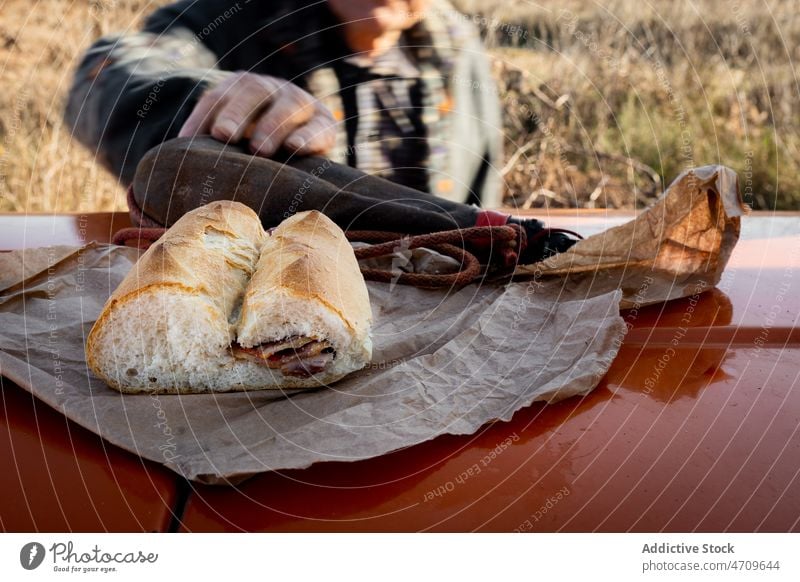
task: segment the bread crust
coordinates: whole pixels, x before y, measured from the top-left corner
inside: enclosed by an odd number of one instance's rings
[[[216,231],[223,235],[248,242],[252,247],[253,254],[250,258],[242,257],[238,261],[233,257],[225,257],[226,262],[249,272],[250,277],[254,268],[253,257],[257,259],[265,236],[257,214],[245,205],[230,201],[219,201],[199,208],[185,215],[143,254],[134,267],[112,294],[104,308],[98,324],[114,305],[151,287],[165,287],[172,286],[192,291],[207,293],[211,298],[228,296],[233,290],[224,278],[207,276],[219,265],[219,256],[208,252],[203,240],[206,233]]]
[[[244,325],[263,312],[263,302],[278,292],[287,293],[303,300],[320,303],[337,315],[359,341],[366,337],[370,329],[372,317],[367,290],[353,251],[342,230],[325,215],[317,211],[308,211],[293,215],[268,233],[262,249],[261,257],[245,296],[242,317]],[[257,343],[281,338],[261,338],[251,338]]]
[[[333,381],[367,363],[371,353],[370,331],[371,313],[368,294],[353,252],[343,233],[331,220],[315,210],[294,215],[268,234],[264,232],[258,215],[245,205],[229,201],[218,201],[187,213],[146,251],[108,300],[87,338],[86,355],[89,368],[110,386],[122,392],[199,393],[253,389],[298,389],[314,387]],[[159,293],[205,299],[209,312],[205,314],[217,337],[228,337],[228,345],[237,340],[245,322],[256,322],[275,316],[267,311],[269,298],[281,294],[293,296],[319,310],[321,305],[343,323],[355,352],[347,355],[358,366],[345,370],[341,365],[308,379],[285,377],[275,379],[265,378],[263,387],[239,386],[232,382],[227,388],[212,389],[160,384],[146,389],[133,385],[112,378],[104,370],[111,362],[100,362],[100,338],[107,326],[114,326],[113,314],[120,308],[141,298],[147,300]],[[225,374],[234,359],[224,348],[219,355],[219,374]],[[280,338],[258,337],[252,341],[260,343]]]

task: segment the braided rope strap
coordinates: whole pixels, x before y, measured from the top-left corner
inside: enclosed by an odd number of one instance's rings
[[[346,231],[347,240],[371,243],[368,247],[355,249],[355,257],[359,260],[390,255],[401,249],[427,248],[458,261],[460,268],[457,272],[442,274],[414,273],[400,273],[396,271],[361,267],[361,271],[365,279],[428,288],[457,287],[469,284],[481,275],[481,261],[464,247],[489,250],[485,263],[499,263],[501,268],[508,269],[515,267],[519,253],[525,246],[525,232],[518,225],[491,226],[485,221],[481,226],[413,236],[381,231]],[[166,228],[146,215],[135,199],[132,187],[128,187],[127,200],[133,227],[122,229],[114,234],[111,243],[118,245],[147,249],[166,232]]]
[[[471,241],[491,239],[498,247],[505,249],[516,249],[519,245],[520,231],[512,226],[496,226],[492,227],[475,227],[414,236],[410,236],[382,231],[349,231],[345,233],[348,240],[372,243],[367,247],[355,249],[355,256],[359,260],[390,255],[401,249],[408,250],[419,248],[426,248],[452,258],[459,263],[460,269],[456,272],[444,274],[412,273],[399,273],[395,270],[387,270],[362,267],[361,271],[365,279],[369,280],[428,288],[458,287],[466,285],[478,278],[482,273],[481,263],[475,255],[465,249],[464,245]],[[119,230],[112,238],[112,244],[147,249],[166,232],[166,228],[146,227],[132,227]],[[505,260],[507,256],[502,252],[498,255]]]
[[[412,236],[380,231],[349,231],[345,233],[349,241],[374,243],[367,247],[355,249],[356,258],[360,260],[390,255],[400,250],[411,250],[417,248],[426,248],[459,261],[460,269],[454,273],[440,274],[416,273],[404,273],[391,270],[361,268],[362,275],[369,280],[401,284],[424,288],[459,287],[470,283],[482,275],[481,263],[476,256],[464,248],[469,242],[490,239],[503,248],[517,248],[521,231],[511,226],[496,226],[492,227],[476,227]]]
[[[148,248],[155,242],[165,233],[167,229],[162,227],[154,227],[150,228],[142,227],[131,227],[121,229],[114,234],[111,240],[111,244],[122,246],[130,246],[144,250]]]
[[[492,263],[509,272],[516,265],[519,254],[526,246],[525,231],[517,225],[497,225],[497,220],[480,219],[486,212],[478,216],[480,226],[413,236],[382,231],[346,231],[347,240],[371,243],[369,247],[355,249],[356,258],[360,260],[390,255],[401,249],[427,248],[458,261],[461,270],[445,274],[411,273],[399,273],[395,270],[376,269],[361,267],[361,271],[365,279],[428,288],[457,287],[468,284],[482,275],[481,261],[467,247],[480,254],[485,264]],[[127,201],[133,227],[122,229],[113,235],[112,244],[147,249],[167,231],[165,227],[145,214],[144,210],[137,204],[131,185],[127,192]],[[488,212],[504,220],[508,220],[504,214]]]

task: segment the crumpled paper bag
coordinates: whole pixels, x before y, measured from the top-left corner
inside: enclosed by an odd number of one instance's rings
[[[587,300],[559,301],[532,283],[515,283],[505,286],[469,286],[457,291],[423,290],[399,285],[368,283],[374,318],[374,356],[371,365],[328,388],[290,394],[268,391],[207,395],[126,395],[115,392],[89,373],[84,358],[84,341],[103,304],[137,259],[137,250],[94,243],[78,249],[55,247],[0,254],[0,269],[5,284],[0,289],[0,372],[79,424],[119,446],[168,467],[190,479],[211,483],[234,483],[262,471],[307,467],[319,461],[352,461],[373,457],[447,434],[472,434],[489,421],[509,420],[515,411],[538,400],[551,402],[592,391],[612,363],[626,329],[619,313],[620,292],[614,291]],[[425,253],[411,254],[411,262],[432,261]],[[397,272],[409,267],[403,260]]]
[[[581,241],[568,251],[536,264],[519,266],[514,276],[523,277],[533,276],[544,285],[548,282],[565,295],[572,297],[591,297],[617,289],[623,291],[622,308],[630,308],[688,296],[713,288],[718,283],[739,236],[740,218],[746,211],[739,194],[738,177],[734,171],[724,166],[705,166],[684,172],[675,179],[656,203],[631,221]]]

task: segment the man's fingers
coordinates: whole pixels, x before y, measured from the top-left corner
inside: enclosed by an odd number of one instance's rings
[[[301,155],[322,154],[328,152],[335,145],[336,129],[335,121],[326,109],[319,107],[314,117],[307,123],[290,134],[285,141],[285,146],[290,150]]]
[[[278,94],[267,109],[260,117],[255,127],[250,144],[253,152],[261,156],[268,157],[272,155],[282,146],[289,135],[312,119],[316,111],[314,98],[298,88],[288,88],[284,87]]]
[[[236,142],[245,137],[250,141],[251,151],[261,156],[270,157],[281,147],[301,154],[322,153],[330,149],[335,141],[335,122],[325,107],[300,87],[276,78],[243,72],[232,76],[203,94],[179,132],[180,138],[209,133],[215,139],[226,142]]]
[[[223,106],[219,110],[212,124],[210,133],[215,139],[228,142],[236,142],[240,140],[251,123],[262,111],[276,93],[276,88],[271,85],[260,80],[251,78],[238,84],[231,88]]]
[[[186,120],[178,133],[178,137],[190,137],[206,133],[207,134],[213,120],[214,115],[214,111],[218,104],[219,99],[214,89],[203,94],[196,104],[192,112]]]

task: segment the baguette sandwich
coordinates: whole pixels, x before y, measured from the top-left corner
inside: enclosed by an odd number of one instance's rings
[[[183,215],[158,241],[145,252],[106,303],[87,340],[86,353],[89,368],[112,388],[128,393],[202,393],[270,389],[299,389],[323,386],[365,366],[371,360],[371,313],[367,289],[352,249],[339,227],[317,211],[297,213],[266,234],[256,213],[240,203],[214,202]]]

